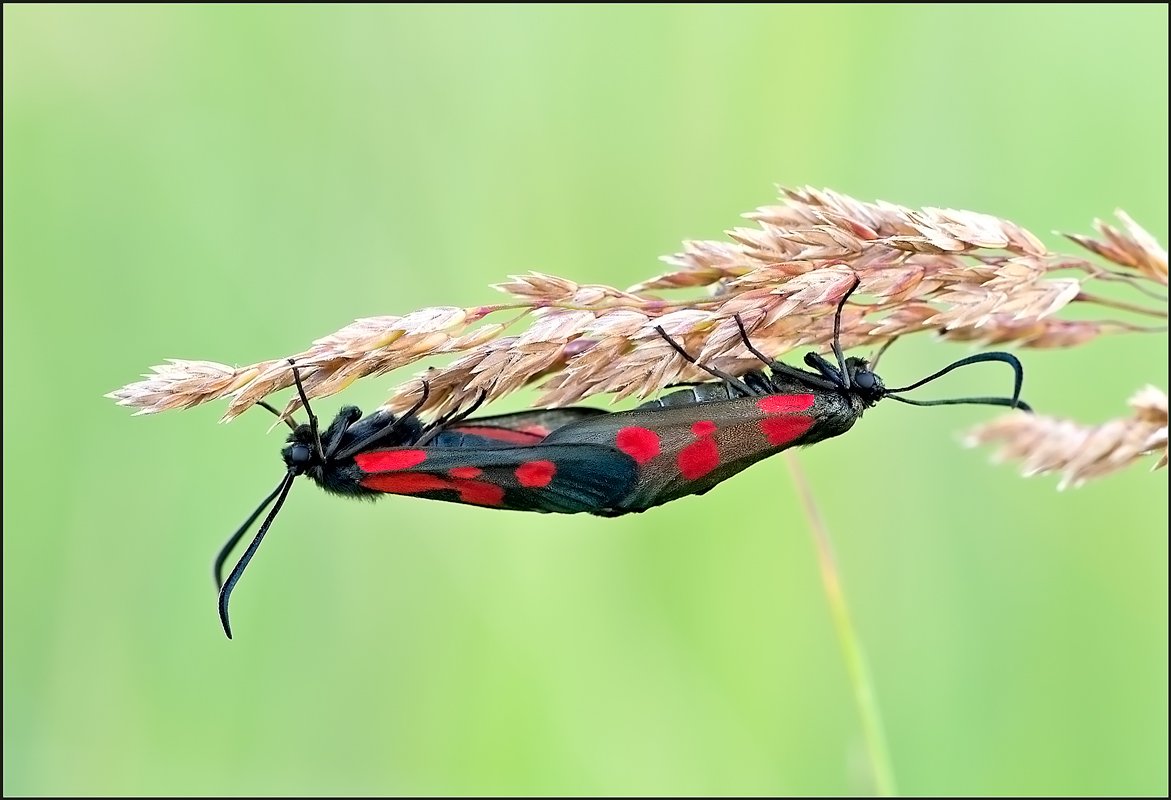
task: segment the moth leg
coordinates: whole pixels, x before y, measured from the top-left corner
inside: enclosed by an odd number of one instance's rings
[[[471,415],[486,401],[488,391],[481,389],[478,397],[467,409],[460,411],[454,410],[443,415],[430,424],[416,443],[417,446],[425,445],[433,439],[448,425],[461,421]]]
[[[256,405],[260,406],[276,416],[278,419],[288,425],[291,430],[295,430],[297,426],[294,420],[289,417],[282,417],[282,413],[265,401],[261,400],[262,401],[257,401]]]
[[[746,349],[765,364],[772,372],[786,375],[814,388],[829,389],[839,388],[840,384],[836,381],[832,382],[825,381],[816,376],[798,369],[778,360],[769,358],[752,345],[741,317],[737,314],[735,318],[741,337]],[[768,393],[771,389],[766,386],[760,393]]]
[[[747,397],[755,396],[759,393],[754,391],[744,381],[727,373],[700,363],[692,356],[659,325],[654,328],[664,340],[689,363],[721,380]]]
[[[313,436],[313,440],[316,445],[316,452],[318,456],[324,462],[324,451],[318,425],[318,420],[311,408],[308,398],[301,381],[299,373],[299,369],[293,358],[289,358],[288,362],[291,367],[295,384],[301,401],[306,411],[309,421],[310,428]]]

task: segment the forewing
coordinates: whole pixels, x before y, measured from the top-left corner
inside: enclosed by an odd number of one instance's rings
[[[513,510],[560,513],[604,512],[631,491],[637,478],[637,465],[632,457],[608,445],[575,443],[552,447],[540,446],[485,448],[452,447],[390,448],[357,454],[354,458],[361,486],[373,491]]]

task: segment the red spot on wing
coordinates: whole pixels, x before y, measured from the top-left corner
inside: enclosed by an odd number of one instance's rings
[[[450,488],[454,482],[440,476],[428,473],[389,473],[368,476],[362,479],[361,484],[367,488],[377,491],[395,494],[418,494],[429,491]]]
[[[377,450],[355,454],[354,459],[356,464],[363,472],[370,473],[386,472],[409,469],[422,463],[426,458],[425,451],[418,449],[389,449],[387,450]]]
[[[616,435],[616,445],[618,449],[630,456],[639,464],[645,463],[659,454],[660,450],[660,439],[658,435],[649,429],[635,426],[631,426],[621,429]]]
[[[813,424],[814,418],[810,416],[799,415],[785,417],[769,418],[760,421],[760,429],[771,445],[778,445],[788,443],[805,433]]]
[[[464,485],[455,487],[459,493],[462,502],[485,506],[501,506],[504,499],[504,488],[495,485],[478,481],[468,481]]]
[[[471,479],[479,477],[482,473],[482,470],[476,467],[457,467],[447,471],[451,477],[463,479]]]
[[[676,459],[679,470],[683,477],[688,480],[694,480],[707,474],[716,468],[719,464],[719,455],[716,443],[713,438],[707,437],[698,440],[684,447],[678,454]]]
[[[715,423],[709,420],[701,420],[694,423],[691,428],[693,434],[698,437],[716,433],[717,427]]]
[[[521,465],[514,471],[519,483],[523,486],[532,488],[548,486],[556,472],[556,467],[553,462],[546,460],[527,462]]]
[[[504,501],[504,488],[482,481],[446,477],[427,473],[397,473],[391,472],[367,476],[360,482],[363,486],[372,490],[391,494],[412,495],[445,489],[455,491],[458,495],[460,502],[485,506],[500,506]]]
[[[813,394],[799,394],[793,395],[778,394],[762,397],[757,402],[757,406],[763,413],[770,414],[791,413],[805,411],[813,406],[815,398]]]

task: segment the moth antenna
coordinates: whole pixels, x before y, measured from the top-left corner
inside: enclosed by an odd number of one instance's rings
[[[276,501],[257,534],[231,572],[220,590],[218,602],[219,614],[225,633],[230,640],[232,637],[228,613],[228,605],[231,593],[281,508],[296,477],[296,472],[290,469],[275,491]]]
[[[223,587],[222,573],[223,567],[231,552],[245,533],[276,497],[284,483],[283,478],[280,484],[272,491],[232,535],[218,552],[213,565],[213,573],[215,578],[217,591]]]
[[[261,400],[256,402],[256,404],[272,413],[281,421],[288,425],[292,430],[296,430],[296,423],[289,417],[283,416],[281,412],[265,401]]]
[[[1009,364],[1014,372],[1014,387],[1011,399],[1005,403],[989,403],[984,401],[997,398],[981,398],[961,399],[950,401],[911,401],[905,398],[893,398],[914,405],[931,405],[965,403],[1000,405],[1007,405],[1014,408],[1021,406],[1020,396],[1023,385],[1023,366],[1017,357],[1007,352],[997,351],[986,353],[979,353],[958,360],[929,376],[905,387],[887,390],[886,397],[915,389],[961,367],[976,363],[991,362],[999,362]]]
[[[1010,398],[990,397],[960,398],[929,401],[918,401],[893,395],[887,395],[893,400],[917,406],[928,406],[962,404],[974,404],[998,406],[1014,408],[1032,414],[1033,410],[1026,402]]]
[[[700,363],[693,357],[672,337],[660,326],[655,326],[655,329],[666,342],[689,363],[734,387],[745,396],[751,396],[755,393],[740,379],[722,371]]]
[[[288,362],[292,369],[295,384],[301,401],[306,411],[314,442],[316,446],[316,456],[324,463],[325,457],[319,430],[318,421],[310,406],[308,398],[301,381],[298,368],[293,358],[289,358]]]

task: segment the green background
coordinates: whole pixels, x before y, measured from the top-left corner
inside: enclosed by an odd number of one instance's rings
[[[1052,230],[1080,231],[1122,206],[1167,242],[1167,11],[1165,7],[543,7],[4,7],[4,793],[839,793],[871,790],[859,723],[807,530],[783,458],[767,461],[706,495],[619,520],[510,514],[406,498],[350,504],[300,484],[233,601],[237,640],[225,641],[215,614],[210,557],[280,475],[279,437],[264,414],[217,426],[222,404],[137,419],[100,396],[169,356],[243,363],[289,354],[356,317],[497,300],[488,284],[529,268],[622,287],[655,273],[684,238],[717,238],[747,210],[774,200],[774,184],[829,186],[865,199],[968,208],[1010,218],[1067,251]],[[921,409],[878,407],[851,432],[801,454],[835,540],[845,586],[871,661],[900,790],[910,793],[1167,792],[1167,474],[1133,470],[1065,494],[957,445],[960,431],[997,413],[981,408]],[[1127,397],[1147,381],[1167,388],[1167,337],[1127,335],[1065,351],[1025,351],[1027,399],[1041,411],[1093,422],[1124,414]],[[969,350],[915,336],[885,358],[887,380],[905,383]],[[363,382],[317,407],[327,417],[344,401],[372,408],[410,370]],[[993,367],[958,373],[938,394],[985,393],[1004,374]],[[494,408],[523,407],[523,393]]]

